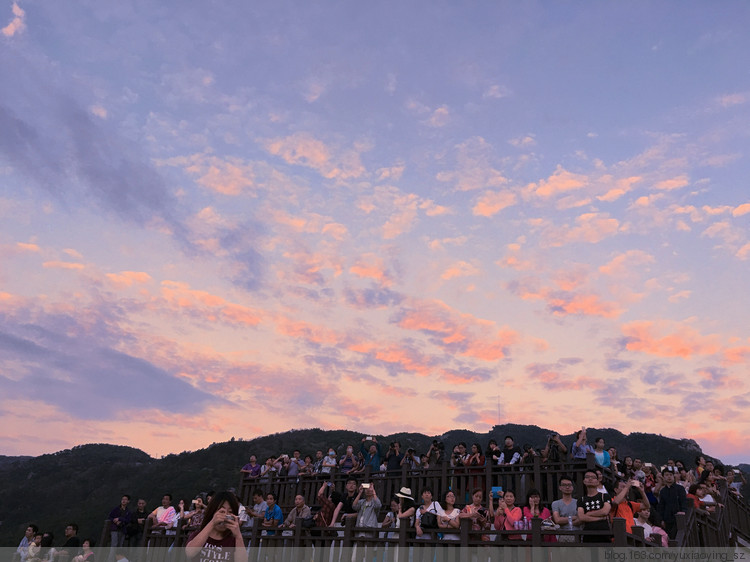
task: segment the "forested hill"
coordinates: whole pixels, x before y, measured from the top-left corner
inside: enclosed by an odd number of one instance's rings
[[[147,499],[149,508],[155,508],[164,492],[173,493],[176,505],[178,498],[191,499],[198,491],[219,490],[238,486],[239,468],[246,463],[251,452],[261,459],[299,448],[303,455],[333,446],[341,455],[347,444],[358,444],[364,434],[343,430],[329,431],[310,429],[292,431],[246,440],[236,440],[214,444],[205,449],[168,455],[160,459],[154,459],[141,450],[129,447],[101,444],[80,445],[71,449],[35,457],[0,457],[0,546],[17,546],[27,524],[34,522],[44,531],[51,530],[55,535],[55,545],[60,544],[66,522],[78,522],[81,536],[90,536],[98,540],[103,522],[110,510],[118,504],[122,493],[133,496],[133,509],[138,496]],[[653,434],[633,433],[627,436],[613,429],[590,429],[589,438],[602,434],[608,446],[616,446],[620,456],[635,455],[659,464],[673,456],[691,466],[696,455],[702,452],[693,440],[667,438]],[[483,450],[492,437],[500,443],[506,434],[513,435],[518,446],[528,443],[538,447],[544,446],[550,431],[535,426],[503,425],[481,434],[465,430],[454,430],[437,437],[413,433],[404,433],[377,437],[384,444],[396,439],[405,447],[413,446],[418,452],[426,451],[433,438],[442,441],[447,449],[460,441],[481,443]],[[566,435],[562,440],[570,446],[574,436]]]

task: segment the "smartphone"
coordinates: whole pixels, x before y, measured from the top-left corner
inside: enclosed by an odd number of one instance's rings
[[[363,483],[362,486],[363,489],[369,489],[371,486],[371,484],[369,483]]]
[[[372,436],[368,436],[367,435],[366,440],[371,441],[373,440]]]
[[[334,484],[333,483],[329,481],[329,482],[326,483],[326,486],[330,487]]]
[[[492,496],[494,498],[500,498],[503,491],[503,490],[502,486],[493,486],[491,490]]]

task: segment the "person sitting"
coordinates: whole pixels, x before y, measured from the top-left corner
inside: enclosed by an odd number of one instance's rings
[[[341,500],[341,495],[333,489],[332,482],[330,482],[330,476],[325,476],[328,480],[323,483],[317,493],[317,499],[318,503],[321,507],[316,516],[316,525],[322,527],[331,527],[338,520],[339,514],[343,507],[343,503]]]
[[[25,531],[24,536],[21,540],[16,550],[21,562],[25,562],[28,555],[28,548],[39,530],[35,524],[31,524],[27,526]]]
[[[490,510],[494,516],[494,526],[497,531],[511,531],[517,528],[516,524],[523,519],[523,510],[519,507],[515,506],[515,492],[511,489],[500,493],[500,499],[498,505],[497,510]],[[516,533],[511,535],[499,535],[500,540],[507,538],[509,540],[521,540],[522,536]]]
[[[433,537],[431,531],[438,529],[438,517],[446,515],[439,503],[433,500],[432,489],[428,487],[423,489],[422,496],[423,503],[416,512],[416,519],[415,523],[416,535],[418,539],[424,538],[428,539]]]
[[[177,515],[175,508],[171,505],[172,495],[169,493],[163,495],[162,500],[162,505],[153,510],[149,516],[152,522],[152,529],[163,529],[168,531],[172,531],[176,525]]]
[[[559,486],[562,498],[554,501],[552,504],[552,517],[554,522],[565,530],[570,531],[577,530],[579,526],[577,511],[577,502],[573,497],[574,484],[571,478],[567,476],[562,476],[559,481]],[[558,535],[558,542],[576,542],[576,535]]]
[[[73,557],[72,562],[94,562],[95,558],[92,548],[94,546],[94,542],[91,538],[87,538],[83,540],[81,547],[81,552],[77,556]]]
[[[471,519],[471,531],[482,531],[489,530],[491,526],[491,513],[486,508],[482,506],[482,500],[485,493],[480,487],[472,491],[472,503],[466,505],[461,511],[459,515],[459,519]],[[481,535],[481,541],[490,541],[489,535]],[[492,508],[492,502],[490,497],[490,511]]]
[[[411,488],[403,487],[395,495],[399,500],[399,504],[398,509],[395,515],[397,519],[396,523],[396,527],[399,527],[405,524],[410,528],[414,526],[414,521],[417,507],[412,495]]]
[[[264,528],[267,536],[274,536],[276,533],[275,529],[283,525],[284,520],[281,508],[277,504],[277,494],[273,492],[269,492],[266,496],[267,507],[262,527]]]
[[[663,529],[653,524],[652,520],[650,506],[639,511],[633,525],[635,527],[642,527],[644,530],[644,539],[648,541],[664,547],[668,547],[668,535]]]
[[[354,508],[357,513],[357,517],[355,526],[359,528],[365,527],[374,528],[378,528],[378,512],[383,505],[377,496],[374,486],[368,483],[362,483],[359,487],[359,491],[354,501]],[[357,535],[359,537],[373,537],[372,533],[364,531],[360,531]]]
[[[202,524],[205,506],[202,493],[195,496],[195,497],[190,507],[190,511],[182,512],[182,504],[181,507],[181,519],[186,519],[187,523],[183,527],[183,529],[192,529],[199,528]]]
[[[281,527],[294,529],[297,519],[308,519],[312,517],[311,511],[310,507],[305,504],[305,500],[303,495],[297,494],[294,501],[295,506],[289,513]]]
[[[596,471],[592,470],[586,470],[584,474],[584,483],[586,490],[585,495],[578,499],[578,518],[583,524],[584,531],[609,531],[609,513],[611,510],[611,499],[609,495],[598,491],[599,482]],[[612,536],[598,535],[583,535],[583,542],[608,542]]]
[[[645,492],[643,485],[637,480],[631,480],[627,481],[621,480],[617,483],[615,490],[615,495],[612,500],[613,507],[610,513],[610,521],[616,517],[624,518],[626,523],[626,532],[631,534],[634,523],[635,515],[645,508],[650,508],[650,502]],[[640,502],[628,501],[628,496],[633,488],[640,494]]]
[[[460,524],[459,516],[461,511],[455,507],[456,498],[454,492],[450,490],[445,494],[443,506],[443,515],[438,516],[438,527],[441,531],[443,540],[454,541],[460,540],[460,535],[456,532],[459,528]]]
[[[69,523],[65,529],[65,537],[66,539],[62,546],[58,549],[57,554],[72,558],[74,552],[77,552],[80,547],[80,540],[77,535],[78,529],[78,525],[75,523]]]
[[[551,513],[549,509],[541,504],[541,493],[536,489],[531,488],[527,493],[526,505],[523,508],[522,512],[525,519],[530,522],[534,518],[539,518],[543,520],[551,518]],[[548,534],[550,535],[544,535],[544,542],[557,542],[555,535]]]
[[[235,495],[226,491],[215,495],[209,503],[205,510],[205,515],[200,527],[189,535],[185,549],[185,554],[188,559],[198,558],[198,562],[213,562],[217,560],[236,562],[247,562],[247,555],[238,519],[239,503]]]
[[[251,520],[258,519],[264,519],[266,511],[268,506],[264,498],[263,491],[259,489],[254,489],[252,496],[253,503],[250,508],[247,512],[251,519]]]

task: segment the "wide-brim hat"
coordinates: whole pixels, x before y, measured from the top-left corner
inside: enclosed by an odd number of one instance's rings
[[[411,489],[406,487],[402,487],[399,491],[399,492],[395,494],[398,497],[413,500]]]

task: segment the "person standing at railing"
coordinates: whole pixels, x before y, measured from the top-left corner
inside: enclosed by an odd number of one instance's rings
[[[584,427],[576,433],[576,439],[571,448],[571,455],[573,460],[586,460],[587,454],[590,453],[594,453],[593,447],[587,443],[587,429]]]
[[[674,483],[674,473],[666,469],[661,472],[664,484],[660,492],[657,507],[658,514],[663,523],[664,528],[671,539],[675,538],[677,530],[676,514],[684,514],[687,507],[687,496],[684,488]]]
[[[115,558],[115,551],[124,545],[128,528],[131,522],[132,514],[128,509],[128,505],[131,497],[127,494],[122,495],[120,504],[109,513],[111,542],[108,562],[114,562]]]
[[[374,435],[369,437],[363,437],[360,447],[360,451],[364,457],[365,464],[369,466],[372,474],[376,474],[380,469],[382,453],[381,451],[381,447]],[[365,448],[365,441],[371,441],[369,448]]]

